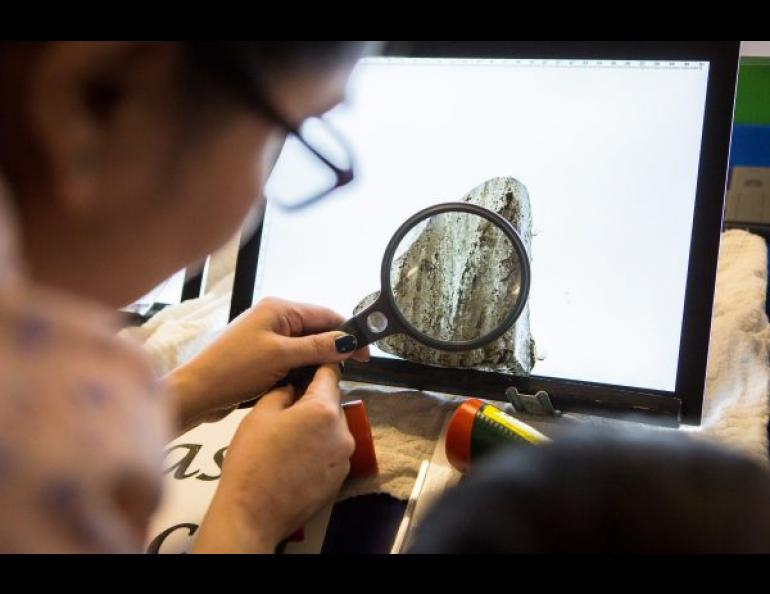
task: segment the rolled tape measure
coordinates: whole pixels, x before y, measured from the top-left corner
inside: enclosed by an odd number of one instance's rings
[[[358,400],[343,404],[342,408],[345,415],[348,427],[355,441],[355,449],[350,459],[350,469],[349,478],[364,478],[378,474],[378,466],[371,428],[365,405],[362,401]]]
[[[473,462],[491,452],[507,445],[535,445],[549,442],[550,439],[532,427],[518,420],[499,409],[478,399],[469,399],[459,406],[449,423],[446,436],[446,455],[451,465],[461,472],[467,472]]]

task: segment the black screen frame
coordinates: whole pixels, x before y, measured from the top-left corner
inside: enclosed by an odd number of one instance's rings
[[[382,55],[409,57],[606,60],[698,61],[709,62],[709,76],[694,216],[676,385],[674,393],[630,387],[535,376],[524,377],[474,370],[442,369],[400,360],[373,358],[368,364],[346,363],[344,378],[354,381],[466,395],[504,401],[506,388],[515,387],[522,393],[533,394],[540,390],[547,392],[558,410],[615,417],[634,418],[640,421],[673,426],[680,424],[699,425],[701,420],[719,248],[727,186],[729,154],[739,60],[740,41],[416,41],[412,42],[390,42]],[[231,314],[232,320],[252,305],[261,234],[261,226],[242,246],[237,260]]]

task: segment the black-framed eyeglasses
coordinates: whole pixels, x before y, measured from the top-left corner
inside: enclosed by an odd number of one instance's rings
[[[287,138],[265,188],[265,195],[268,201],[287,211],[296,211],[304,209],[318,202],[353,181],[355,175],[352,149],[340,134],[321,116],[307,117],[298,128],[279,112],[263,94],[253,87],[246,97],[251,107],[280,127],[287,133]]]
[[[269,202],[277,205],[287,211],[298,211],[318,202],[336,190],[352,182],[354,178],[354,166],[352,150],[339,133],[322,117],[313,117],[306,119],[298,129],[291,125],[269,107],[264,111],[274,122],[284,128],[288,134],[280,155],[266,185],[265,194]]]
[[[298,127],[293,124],[274,107],[261,73],[257,71],[250,57],[254,51],[253,42],[239,41],[223,42],[188,42],[187,47],[199,69],[208,76],[211,81],[229,90],[252,110],[267,118],[285,130],[288,136],[275,169],[271,175],[265,193],[268,201],[290,211],[301,210],[319,201],[338,189],[350,183],[354,178],[353,153],[345,141],[322,117],[310,117]]]

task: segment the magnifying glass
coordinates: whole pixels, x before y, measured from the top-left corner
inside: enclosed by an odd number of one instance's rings
[[[356,336],[358,349],[396,334],[405,334],[431,348],[452,352],[476,350],[494,342],[513,326],[523,312],[529,297],[531,270],[526,249],[517,231],[507,219],[484,207],[463,202],[434,205],[413,215],[396,232],[386,247],[380,271],[381,290],[375,301],[337,330]],[[316,367],[293,370],[279,385],[292,384],[300,392],[304,391],[314,375]],[[242,407],[253,405],[253,400]]]
[[[381,267],[381,288],[378,299],[338,329],[356,337],[359,348],[396,334],[404,334],[431,348],[452,352],[476,350],[496,341],[515,324],[526,306],[530,289],[531,269],[526,249],[518,233],[508,220],[485,207],[463,202],[439,204],[421,211],[410,218],[396,231],[386,248]]]

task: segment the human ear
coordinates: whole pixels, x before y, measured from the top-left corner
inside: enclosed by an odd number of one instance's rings
[[[147,97],[152,91],[173,80],[174,44],[141,42],[50,42],[39,52],[28,80],[28,116],[30,120],[30,131],[36,138],[44,160],[41,167],[47,199],[55,200],[59,209],[86,218],[103,205],[104,172],[112,165],[110,161],[116,140],[114,132],[123,110]]]

